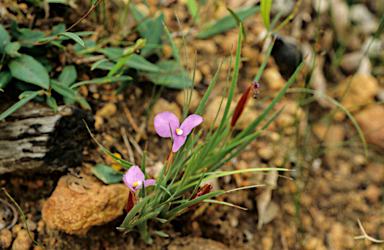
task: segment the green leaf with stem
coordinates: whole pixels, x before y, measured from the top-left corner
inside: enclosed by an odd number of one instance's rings
[[[8,84],[11,80],[12,79],[12,75],[10,71],[8,70],[4,70],[0,72],[0,89],[4,89]]]
[[[85,125],[89,133],[92,138],[96,143],[102,150],[105,153],[119,165],[127,169],[134,165],[135,164],[133,164],[122,159],[116,156],[103,147],[95,138],[89,128],[87,124],[85,122]]]
[[[217,191],[215,192],[209,193],[198,197],[192,200],[188,201],[181,205],[169,211],[166,215],[166,217],[171,218],[175,217],[185,209],[189,207],[205,200],[219,195],[225,193],[225,191]]]
[[[77,75],[76,67],[73,65],[66,65],[62,70],[58,78],[58,81],[62,83],[64,85],[68,87],[69,87],[76,81]]]
[[[122,81],[127,81],[132,79],[132,77],[124,75],[119,75],[108,78],[106,77],[98,78],[94,79],[80,82],[73,84],[70,88],[72,89],[82,85],[89,84],[107,84]]]
[[[148,213],[142,216],[142,217],[135,221],[132,221],[132,223],[128,224],[128,228],[132,228],[141,223],[146,222],[146,221],[155,217],[159,215],[160,212],[152,212]]]
[[[298,1],[297,1],[296,5],[292,13],[280,24],[277,28],[273,29],[272,33],[276,33],[277,32],[281,29],[289,22],[294,18],[299,9],[300,3],[301,5],[301,0],[300,0]]]
[[[258,118],[251,123],[247,128],[238,134],[234,140],[239,140],[251,131],[255,129],[256,127],[266,116],[273,108],[276,104],[282,97],[288,89],[292,84],[296,78],[301,69],[304,65],[305,61],[305,58],[300,64],[288,81],[284,87],[273,100],[271,103]]]
[[[47,105],[53,109],[55,113],[56,111],[57,113],[58,107],[57,103],[55,99],[52,95],[51,95],[47,95],[46,97],[46,101]]]
[[[21,47],[20,43],[18,42],[14,42],[7,44],[5,47],[5,53],[11,56],[12,57],[20,57],[23,55],[18,52],[18,51]]]
[[[84,47],[84,42],[79,36],[74,33],[68,32],[62,32],[64,33],[60,33],[56,36],[63,36],[73,40],[77,43]]]
[[[239,70],[240,61],[241,49],[241,43],[242,31],[241,27],[242,25],[240,23],[240,27],[239,31],[237,48],[236,55],[235,65],[232,76],[232,81],[227,100],[227,102],[221,122],[218,129],[220,131],[224,126],[226,121],[234,94],[236,86]]]
[[[191,195],[189,199],[188,199],[189,201],[192,200],[193,197],[198,191],[203,178],[204,177],[207,170],[207,168],[205,168],[197,184],[196,185],[194,190]],[[178,187],[182,186],[182,182],[179,186],[178,184]],[[176,192],[177,194],[177,191]]]
[[[200,103],[195,113],[196,114],[201,115],[202,112],[209,97],[214,85],[215,85],[217,78],[222,66],[223,62],[222,61],[212,80],[209,86],[200,102]]]
[[[141,200],[138,204],[136,204],[126,216],[121,226],[120,227],[122,228],[129,229],[129,224],[133,218],[140,210],[149,200],[152,197],[150,196],[146,196],[145,198]]]
[[[238,25],[232,15],[230,14],[226,16],[225,17],[213,22],[207,26],[200,32],[196,35],[196,37],[202,39],[206,39],[218,34],[222,33],[235,27]],[[260,8],[257,6],[250,8],[243,9],[245,10],[240,10],[235,12],[241,21],[243,21],[254,14],[258,12]]]
[[[365,156],[368,160],[368,153],[367,144],[363,133],[361,129],[355,119],[349,111],[337,101],[329,96],[319,92],[309,89],[290,89],[289,92],[298,92],[309,93],[317,95],[330,101],[343,111],[348,117],[351,121],[355,127],[358,133],[361,140],[362,140]]]
[[[123,57],[119,59],[119,60],[115,65],[109,72],[107,76],[107,78],[112,77],[130,58],[135,51],[141,48],[145,45],[146,41],[145,39],[141,39],[141,38],[137,40],[135,45],[124,52]]]
[[[38,96],[38,95],[43,93],[42,89],[37,91],[26,91],[19,95],[23,97],[23,98],[13,105],[8,109],[2,113],[0,115],[0,121],[2,120],[17,110],[31,100]]]
[[[207,199],[202,202],[208,203],[212,203],[217,204],[224,205],[236,208],[243,210],[249,210],[246,208],[244,208],[233,204],[228,202],[215,200]]]
[[[9,44],[11,40],[10,41],[10,37],[7,31],[1,23],[0,26],[0,54],[4,54],[5,46],[6,48],[7,44]]]
[[[254,79],[255,82],[258,82],[262,74],[267,63],[268,59],[269,58],[272,51],[273,47],[275,43],[275,39],[273,39],[272,42],[269,47],[266,54],[264,59]]]
[[[260,10],[262,17],[263,22],[268,31],[270,30],[270,12],[272,1],[273,0],[261,0],[260,3]]]
[[[104,183],[107,184],[113,184],[118,183],[122,180],[123,176],[123,174],[117,171],[113,168],[109,166],[103,164],[99,164],[92,168],[91,170],[94,175]]]
[[[60,82],[52,79],[51,82],[53,90],[65,97],[78,102],[88,109],[91,109],[90,105],[86,102],[86,101],[77,91],[66,86]]]
[[[235,20],[236,20],[237,25],[242,29],[242,33],[244,38],[245,43],[247,41],[247,37],[245,28],[242,21],[238,15],[234,11],[227,7],[227,9]]]

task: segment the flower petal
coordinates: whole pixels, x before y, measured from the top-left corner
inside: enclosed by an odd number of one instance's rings
[[[152,179],[149,179],[144,181],[144,186],[146,187],[151,186],[156,184],[156,180]]]
[[[135,188],[134,190],[132,183],[129,182],[127,172],[124,176],[123,174],[123,180],[126,185],[127,187],[128,185],[128,188],[134,192],[135,192]]]
[[[139,167],[135,165],[136,166],[132,166],[129,170],[128,168],[127,174],[129,174],[129,175],[132,179],[132,185],[134,182],[143,181],[145,179],[145,175],[144,174]]]
[[[183,122],[180,127],[180,128],[183,132],[183,136],[185,136],[189,134],[192,130],[194,128],[200,124],[201,122],[202,124],[203,118],[199,115],[193,114],[189,116],[183,121]]]
[[[144,181],[144,186],[147,187],[155,184],[156,182],[157,181],[153,179],[149,179]],[[138,189],[142,189],[142,183],[135,188],[136,190]]]
[[[123,180],[126,185],[133,191],[135,192],[135,189],[132,184],[138,181],[144,181],[145,177],[144,173],[141,170],[138,166],[132,166],[127,170],[126,174],[123,175]]]
[[[184,136],[184,133],[182,136],[176,135],[174,137],[174,142],[172,148],[172,150],[173,152],[177,152],[180,148],[185,142],[186,140],[186,136]]]
[[[154,125],[155,129],[159,136],[164,137],[171,137],[171,132],[169,127],[171,126],[172,132],[175,133],[175,131],[180,125],[179,120],[176,115],[168,111],[164,111],[164,112],[157,114],[154,119]]]

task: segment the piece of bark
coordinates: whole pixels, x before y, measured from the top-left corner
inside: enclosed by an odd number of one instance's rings
[[[80,165],[83,157],[83,149],[87,144],[90,138],[83,121],[84,120],[91,129],[94,125],[94,120],[92,116],[85,111],[81,109],[73,107],[60,106],[56,114],[52,109],[36,107],[32,108],[23,107],[8,117],[6,122],[0,122],[0,175],[17,171],[33,170],[44,172],[55,170],[64,170],[71,167],[75,167]]]

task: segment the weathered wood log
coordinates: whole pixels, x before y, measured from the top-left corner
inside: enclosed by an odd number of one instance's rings
[[[0,175],[6,173],[29,170],[44,172],[48,172],[54,170],[64,170],[70,167],[75,167],[80,165],[83,158],[83,149],[89,141],[90,137],[85,127],[83,119],[91,129],[94,125],[94,120],[92,116],[82,109],[72,107],[60,106],[56,114],[51,108],[23,108],[17,111],[7,118],[7,122],[0,122]]]

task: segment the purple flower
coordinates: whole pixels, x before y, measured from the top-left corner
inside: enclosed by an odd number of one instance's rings
[[[185,142],[187,136],[192,130],[192,129],[199,125],[203,120],[201,116],[194,114],[187,117],[180,126],[180,122],[176,115],[168,111],[166,111],[156,115],[154,119],[154,123],[155,129],[159,136],[167,138],[169,137],[173,137],[173,142],[172,151],[176,153]],[[172,135],[171,133],[172,130]]]
[[[253,98],[257,99],[257,95],[259,94],[258,87],[259,89],[259,83],[258,83],[255,81],[253,85],[253,95],[252,93]]]
[[[137,189],[141,189],[142,187],[143,181],[145,187],[153,185],[156,183],[156,180],[152,179],[145,180],[145,176],[144,174],[138,166],[131,166],[127,171],[125,175],[123,175],[123,180],[128,187],[135,193]]]

